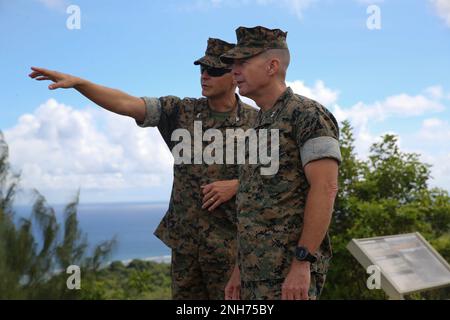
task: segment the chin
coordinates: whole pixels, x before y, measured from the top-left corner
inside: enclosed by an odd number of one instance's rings
[[[239,95],[243,96],[247,96],[248,95],[248,91],[244,88],[239,88]]]

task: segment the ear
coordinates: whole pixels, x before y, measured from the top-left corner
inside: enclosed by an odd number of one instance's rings
[[[277,59],[271,59],[268,64],[267,69],[268,74],[272,76],[273,75],[277,73],[279,69],[280,63],[281,62]]]

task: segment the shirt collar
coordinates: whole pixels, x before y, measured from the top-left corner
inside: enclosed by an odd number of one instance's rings
[[[285,91],[279,96],[275,103],[273,107],[268,110],[265,111],[259,110],[258,117],[256,123],[256,127],[260,126],[273,123],[277,116],[284,107],[286,104],[286,100],[292,97],[293,93],[292,89],[288,86]]]
[[[219,120],[215,120],[213,119],[211,114],[211,110],[208,104],[207,105],[207,112],[205,112],[203,121],[207,121],[209,125],[211,120],[214,123],[211,123],[210,127],[218,128],[222,127],[231,126],[235,126],[240,125],[243,119],[242,102],[238,95],[236,94],[235,93],[236,101],[236,106],[234,109],[227,118],[221,121]]]

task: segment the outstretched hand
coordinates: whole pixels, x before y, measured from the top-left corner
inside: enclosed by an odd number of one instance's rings
[[[59,88],[72,88],[78,84],[79,84],[80,78],[75,77],[71,75],[38,67],[30,67],[34,71],[29,74],[29,78],[30,77],[39,81],[45,80],[49,80],[55,82],[47,87],[52,90]]]

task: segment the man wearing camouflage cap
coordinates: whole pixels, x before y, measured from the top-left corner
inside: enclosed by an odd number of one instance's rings
[[[292,89],[286,86],[285,79],[290,57],[286,39],[287,33],[277,29],[268,29],[260,26],[252,28],[239,27],[236,31],[238,42],[236,46],[221,57],[222,62],[233,64],[233,72],[239,88],[239,93],[254,100],[260,108],[254,129],[279,129],[279,171],[272,175],[260,175],[261,164],[252,165],[246,164],[241,167],[239,179],[239,188],[237,196],[238,216],[238,263],[225,290],[226,299],[317,299],[322,290],[332,253],[329,237],[327,232],[331,219],[337,188],[338,166],[341,160],[338,125],[333,115],[324,107],[315,101],[293,93]]]
[[[235,194],[237,189],[238,166],[234,164],[208,164],[191,161],[179,163],[175,160],[173,188],[168,210],[155,232],[156,236],[172,249],[172,298],[177,299],[223,299],[224,286],[233,269],[236,259],[236,219]],[[158,98],[144,97],[134,97],[120,91],[100,86],[73,76],[40,68],[34,68],[30,76],[39,80],[51,80],[56,83],[49,86],[50,89],[61,88],[74,88],[91,100],[107,110],[134,118],[140,127],[157,127],[168,147],[172,150],[176,144],[172,135],[177,129],[186,130],[194,137],[195,122],[201,122],[203,132],[213,128],[224,133],[226,129],[241,128],[245,130],[254,122],[257,113],[255,109],[241,102],[235,92],[236,87],[230,66],[221,62],[219,56],[235,46],[222,40],[209,38],[205,56],[194,62],[195,66],[200,64],[202,93],[206,98],[179,98],[172,95]]]

